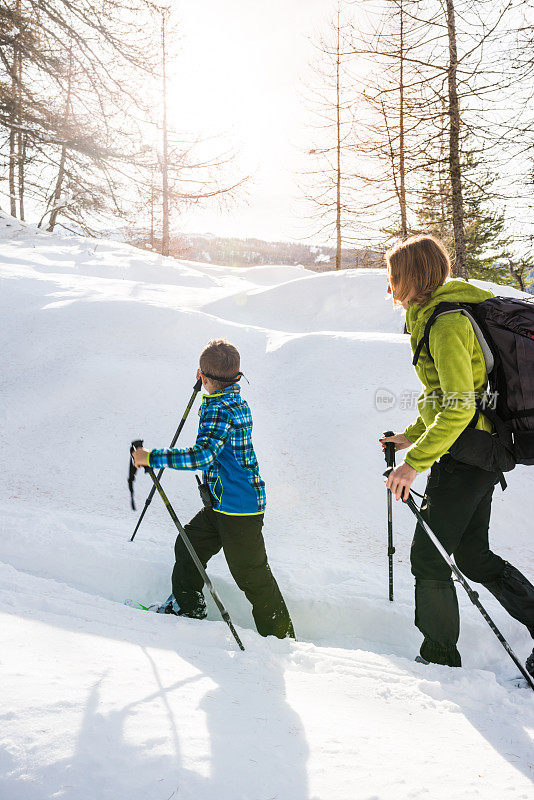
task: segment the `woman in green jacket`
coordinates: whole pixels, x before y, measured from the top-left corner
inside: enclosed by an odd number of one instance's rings
[[[467,578],[485,585],[513,617],[524,623],[534,639],[534,587],[517,569],[489,549],[488,534],[493,490],[500,476],[486,465],[474,466],[462,463],[451,456],[449,449],[468,425],[490,432],[493,427],[483,414],[476,414],[476,398],[482,398],[487,387],[487,376],[484,357],[470,321],[459,311],[437,317],[430,330],[429,344],[432,357],[422,348],[415,370],[424,388],[418,400],[419,417],[403,433],[381,440],[383,448],[388,441],[395,443],[396,452],[409,447],[403,463],[390,474],[387,484],[398,500],[405,498],[416,475],[431,468],[422,508],[425,518],[448,553],[453,554],[457,565]],[[491,297],[491,293],[459,279],[449,279],[450,261],[445,247],[431,236],[416,236],[399,244],[387,254],[389,289],[394,299],[407,309],[406,320],[413,353],[423,335],[426,323],[439,302],[478,302]],[[418,660],[453,666],[462,666],[457,644],[459,633],[458,605],[450,568],[438,552],[421,526],[417,524],[411,550],[411,567],[416,580],[415,597],[415,622],[424,637]],[[527,667],[534,675],[534,651],[527,661]]]

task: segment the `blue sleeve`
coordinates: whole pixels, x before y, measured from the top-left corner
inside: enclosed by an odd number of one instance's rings
[[[157,469],[162,468],[170,468],[182,470],[204,470],[215,460],[218,454],[224,446],[231,428],[231,417],[226,411],[213,404],[202,413],[195,445],[189,448],[157,449],[151,451],[149,457],[150,466]]]

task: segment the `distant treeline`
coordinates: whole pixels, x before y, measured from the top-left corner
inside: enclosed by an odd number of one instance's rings
[[[227,266],[237,266],[242,267],[268,265],[301,265],[317,271],[325,271],[336,268],[336,247],[321,246],[295,242],[271,242],[253,238],[243,239],[196,235],[185,235],[180,237],[172,237],[170,243],[170,255],[182,259],[207,262]],[[344,248],[342,252],[342,268],[384,267],[384,257],[380,251],[368,249]],[[131,244],[146,249],[159,251],[158,241],[152,249],[148,236],[141,234],[132,234],[128,239]]]

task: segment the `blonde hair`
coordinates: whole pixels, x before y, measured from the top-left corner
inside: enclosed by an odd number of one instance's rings
[[[210,340],[207,345],[201,353],[199,363],[200,369],[209,379],[216,388],[224,388],[235,382],[240,374],[240,354],[236,347],[224,339]]]
[[[417,235],[398,243],[386,253],[389,283],[394,301],[402,303],[406,301],[423,305],[427,302],[431,295],[439,286],[443,285],[450,274],[450,258],[446,248],[442,242],[430,235]]]

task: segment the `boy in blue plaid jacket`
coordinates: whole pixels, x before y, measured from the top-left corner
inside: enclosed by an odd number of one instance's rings
[[[198,434],[194,447],[179,449],[138,450],[133,454],[136,466],[148,465],[156,469],[164,467],[185,470],[202,470],[204,483],[208,486],[212,501],[211,506],[203,508],[184,528],[203,565],[222,548],[232,575],[252,605],[252,613],[259,633],[264,636],[273,635],[283,638],[294,633],[288,611],[268,563],[262,532],[266,500],[265,489],[251,439],[252,419],[249,405],[240,397],[240,354],[234,346],[223,340],[209,342],[200,357],[200,365],[197,375],[208,393],[202,397]],[[196,618],[204,618],[207,612],[202,591],[203,581],[179,535],[175,545],[176,562],[172,573],[173,613]]]

